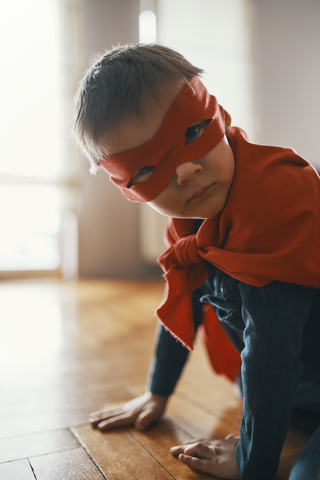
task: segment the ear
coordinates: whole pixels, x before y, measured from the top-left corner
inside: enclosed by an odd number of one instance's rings
[[[225,110],[224,109],[225,115],[225,133],[227,133],[231,125],[231,117],[227,111]]]

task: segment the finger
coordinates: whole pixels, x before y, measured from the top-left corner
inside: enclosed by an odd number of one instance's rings
[[[178,456],[180,453],[184,453],[187,447],[193,446],[197,443],[201,441],[200,440],[198,441],[192,440],[194,441],[185,442],[184,444],[172,447],[170,450],[174,455],[174,456]]]
[[[174,447],[171,448],[171,453],[175,456],[179,456],[180,454],[184,454],[190,456],[197,456],[201,458],[210,459],[211,459],[215,452],[213,447],[209,447],[203,443],[201,442],[197,442],[190,444],[186,444]]]
[[[183,445],[178,445],[180,446],[175,446],[170,449],[171,452],[174,456],[178,457],[179,455],[180,454],[184,452],[184,450],[185,446]]]
[[[112,415],[104,415],[100,417],[91,417],[90,416],[89,421],[93,427],[97,426],[100,423],[104,421],[106,421],[117,416],[116,414]]]
[[[95,412],[90,413],[90,417],[93,416],[100,416],[110,412],[118,411],[119,409],[123,409],[123,404],[117,404],[119,405],[114,405],[106,406]]]
[[[153,409],[147,409],[147,410],[141,413],[138,417],[135,423],[135,427],[139,430],[143,430],[149,427],[151,423],[157,420],[158,420],[159,416]]]
[[[195,439],[185,442],[181,445],[175,446],[170,449],[170,450],[174,455],[178,455],[178,454],[183,452],[186,446],[195,444],[200,442],[205,444],[209,444],[210,440],[204,438],[202,439]]]
[[[111,408],[106,408],[94,413],[90,414],[89,418],[89,422],[94,426],[101,422],[101,421],[106,420],[120,414],[124,414],[124,409],[121,407],[109,407]]]
[[[179,460],[183,463],[187,465],[192,469],[200,471],[204,473],[212,473],[212,461],[208,460],[209,459],[204,459],[191,456],[190,455],[180,454],[179,456]]]
[[[102,418],[103,416],[108,415],[112,413],[116,412],[122,407],[117,406],[113,406],[111,407],[107,407],[103,408],[98,411],[94,412],[92,412],[89,416],[90,419],[98,418]]]
[[[111,428],[115,428],[132,425],[134,423],[134,419],[133,417],[126,414],[122,414],[124,415],[120,415],[112,417],[108,419],[104,420],[97,424],[97,428],[102,431],[104,431]]]
[[[200,442],[195,443],[190,445],[185,445],[184,450],[182,453],[188,456],[197,457],[204,459],[211,459],[214,453],[212,448],[208,447],[208,446],[201,442]]]
[[[227,439],[231,439],[240,440],[240,436],[238,435],[233,434],[229,434],[226,438],[225,436],[226,441]]]

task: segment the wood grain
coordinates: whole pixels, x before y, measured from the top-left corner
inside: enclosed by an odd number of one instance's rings
[[[113,430],[107,433],[102,433],[87,426],[72,429],[74,432],[81,444],[85,449],[104,475],[110,480],[139,480],[143,479],[154,480],[167,480],[172,478],[168,473],[154,457],[136,441],[134,436],[126,429]]]
[[[26,388],[20,388],[24,395],[23,402],[20,396],[5,394],[0,401],[1,408],[0,417],[0,440],[9,437],[39,433],[49,430],[59,430],[67,428],[71,425],[79,425],[87,422],[90,412],[98,410],[105,403],[115,403],[130,400],[133,396],[132,392],[124,385],[99,381],[93,385],[92,381],[87,383],[84,378],[84,385],[75,385],[71,388],[65,385],[54,384],[50,387]]]
[[[28,460],[21,460],[17,461],[5,463],[0,464],[0,478],[3,480],[35,480],[31,467]]]
[[[235,428],[226,422],[220,417],[199,406],[189,402],[187,398],[176,395],[170,401],[166,416],[170,421],[178,426],[185,431],[189,433],[192,437],[197,439],[202,438],[224,438],[230,434],[239,434],[239,428]],[[186,416],[185,412],[189,412]]]
[[[212,372],[199,338],[174,394],[170,400],[164,419],[147,432],[139,432],[131,428],[102,433],[92,429],[87,422],[89,414],[105,405],[127,401],[144,391],[157,321],[153,313],[162,299],[163,281],[82,280],[78,281],[65,281],[52,279],[10,281],[0,282],[0,467],[0,480],[34,480],[33,468],[38,480],[77,479],[99,480],[103,478],[110,480],[163,480],[171,479],[196,480],[210,477],[196,473],[171,456],[170,448],[187,440],[205,437],[220,438],[239,431],[242,414],[242,402],[236,397],[232,383]],[[291,423],[280,461],[277,480],[288,480],[295,458],[318,424],[320,419],[297,414]]]
[[[35,457],[30,460],[33,469],[37,480],[99,480],[103,480],[104,476],[100,473],[98,469],[82,448],[78,448],[78,449],[50,454],[45,456]]]
[[[145,432],[140,432],[134,429],[129,430],[142,446],[143,445],[150,454],[155,457],[176,480],[192,480],[209,479],[213,480],[215,477],[209,475],[198,473],[192,470],[187,466],[183,464],[170,453],[170,448],[176,445],[180,445],[193,438],[191,436],[181,431],[173,425],[165,421],[160,421],[155,428],[153,428]]]
[[[291,470],[295,461],[297,457],[297,455],[291,455],[293,456],[289,456],[280,459],[279,465],[277,473],[275,480],[288,480]],[[303,480],[310,480],[308,479],[300,479]]]
[[[51,431],[30,435],[15,437],[11,437],[0,440],[0,463],[20,459],[26,458],[38,455],[67,450],[75,448],[79,446],[78,442],[69,430],[62,430],[60,431]]]

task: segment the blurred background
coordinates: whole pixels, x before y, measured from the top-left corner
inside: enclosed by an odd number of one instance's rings
[[[103,51],[119,44],[157,41],[177,50],[193,63],[205,70],[203,80],[209,90],[232,116],[233,124],[246,130],[253,142],[291,147],[320,169],[320,123],[319,119],[320,103],[320,0],[314,0],[182,0],[0,0],[1,71],[0,108],[0,278],[57,275],[66,278],[90,277],[121,278],[143,278],[160,275],[155,259],[164,248],[162,234],[166,219],[146,206],[128,202],[102,171],[95,176],[89,175],[88,164],[70,139],[72,119],[72,102],[79,80]]]

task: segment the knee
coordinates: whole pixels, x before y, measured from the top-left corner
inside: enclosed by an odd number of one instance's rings
[[[304,480],[309,479],[316,480],[320,480],[320,426],[309,440],[302,450],[299,454],[293,467],[290,475],[289,480]]]
[[[318,462],[306,461],[298,461],[298,458],[294,465],[290,474],[289,480],[305,480],[309,479],[316,480],[320,480],[320,466]]]

